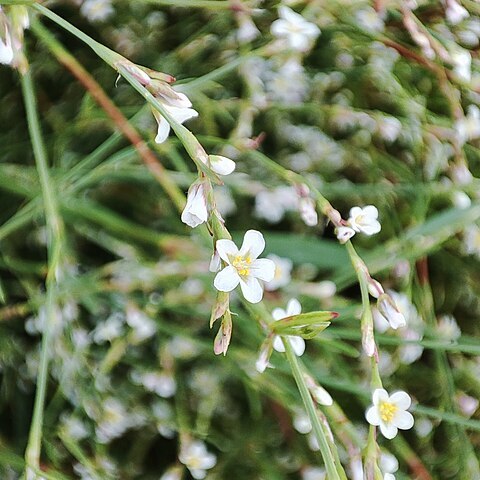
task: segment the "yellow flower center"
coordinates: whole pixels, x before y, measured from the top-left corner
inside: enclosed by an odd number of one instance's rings
[[[389,402],[381,402],[379,406],[380,418],[386,423],[390,423],[395,415],[398,409],[397,405],[394,404]]]
[[[244,256],[238,255],[234,257],[232,261],[232,265],[237,269],[239,275],[243,276],[247,276],[250,274],[250,270],[249,266],[252,262],[250,256],[242,257]]]

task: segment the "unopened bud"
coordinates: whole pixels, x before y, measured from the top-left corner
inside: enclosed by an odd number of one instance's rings
[[[231,339],[232,329],[233,326],[230,312],[228,310],[223,314],[222,322],[216,337],[214,341],[214,353],[217,355],[221,354],[226,355]]]
[[[213,307],[210,320],[210,327],[211,329],[216,320],[224,315],[228,311],[229,305],[229,293],[227,292],[218,291],[216,301]]]
[[[390,326],[394,329],[405,326],[406,322],[404,315],[400,312],[396,304],[390,295],[386,294],[382,294],[378,299],[377,303],[377,307],[380,312],[385,318],[389,322]]]
[[[384,290],[381,284],[376,280],[370,277],[368,280],[368,290],[371,296],[377,299],[381,296],[380,295],[384,294]]]
[[[302,219],[307,226],[314,226],[318,224],[318,215],[315,208],[315,204],[312,198],[306,197],[301,197],[299,203],[299,212]]]
[[[337,238],[341,244],[345,244],[348,240],[354,236],[356,232],[351,228],[346,226],[341,226],[336,229],[336,234]]]
[[[259,373],[263,373],[268,366],[270,357],[272,353],[273,347],[272,336],[268,336],[266,340],[262,344],[260,348],[260,353],[255,365],[256,369]]]

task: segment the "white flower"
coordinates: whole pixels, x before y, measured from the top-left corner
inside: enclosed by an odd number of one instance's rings
[[[389,116],[381,116],[377,121],[377,131],[382,139],[390,143],[394,142],[399,136],[402,130],[402,124],[397,118]]]
[[[460,410],[466,417],[471,417],[475,413],[478,408],[479,404],[479,400],[476,398],[463,393],[458,395],[456,399]]]
[[[215,466],[217,459],[215,455],[207,451],[205,444],[201,441],[195,440],[182,445],[179,455],[179,459],[189,470],[193,478],[197,480],[205,479],[206,475],[206,470],[213,468]]]
[[[245,233],[243,244],[239,250],[231,240],[221,239],[216,242],[216,249],[220,257],[227,265],[226,267],[217,274],[214,280],[214,285],[217,290],[226,292],[230,292],[240,284],[242,292],[246,300],[252,303],[257,303],[262,300],[263,292],[263,288],[258,279],[268,282],[274,278],[275,270],[275,266],[274,262],[268,259],[258,259],[258,257],[263,251],[265,247],[265,242],[262,234],[255,230],[250,230]]]
[[[411,397],[405,392],[401,391],[395,392],[390,397],[385,389],[376,389],[372,394],[373,405],[366,411],[366,419],[372,425],[379,426],[382,434],[388,439],[392,439],[397,435],[398,429],[406,430],[412,428],[414,421],[413,417],[410,413],[406,411],[411,405]]]
[[[262,218],[266,220],[270,223],[277,223],[284,217],[285,212],[295,210],[297,207],[298,200],[296,192],[294,188],[286,186],[278,186],[273,191],[263,190],[256,195],[255,202],[255,214],[258,218]]]
[[[313,199],[309,197],[301,197],[299,200],[299,212],[302,219],[307,226],[314,226],[318,224],[318,215],[316,211],[315,203]]]
[[[303,52],[307,51],[313,42],[321,32],[319,28],[314,24],[307,21],[299,14],[285,6],[279,6],[279,14],[280,18],[272,23],[271,28],[271,32],[275,37],[284,38],[291,49]]]
[[[447,7],[445,11],[446,17],[448,22],[454,25],[458,24],[464,19],[469,17],[469,12],[455,0],[447,0]]]
[[[82,15],[92,22],[99,21],[104,21],[115,12],[114,11],[111,0],[85,0],[80,8]]]
[[[438,319],[437,331],[440,336],[445,339],[452,341],[457,340],[461,335],[461,330],[458,325],[455,319],[452,315],[443,315]]]
[[[351,238],[356,234],[355,230],[349,227],[343,226],[336,228],[336,234],[337,238],[341,244],[344,244]]]
[[[11,39],[7,25],[5,23],[3,35],[0,34],[0,63],[9,65],[12,63],[14,56]]]
[[[469,105],[466,116],[457,120],[454,127],[458,136],[459,141],[462,145],[467,141],[476,139],[480,137],[480,109],[475,105]]]
[[[275,265],[275,274],[272,280],[266,283],[265,288],[266,290],[271,291],[276,290],[289,284],[291,280],[291,272],[293,265],[291,260],[287,258],[283,258],[273,254],[271,254],[266,257],[273,261]]]
[[[359,207],[353,207],[350,211],[350,216],[348,222],[351,228],[357,232],[361,232],[367,235],[372,235],[377,233],[381,230],[381,226],[377,219],[378,217],[378,211],[376,207],[372,205],[369,205],[363,208]]]
[[[207,203],[206,200],[203,182],[194,182],[191,186],[188,192],[186,205],[181,215],[181,220],[190,227],[194,228],[202,223],[207,221],[208,217]]]
[[[457,46],[454,50],[450,52],[450,58],[453,65],[453,71],[459,80],[466,82],[471,82],[471,66],[472,58],[470,52],[467,50]]]
[[[248,43],[250,42],[259,36],[261,32],[258,29],[250,16],[240,12],[237,16],[239,27],[236,36],[239,43],[242,44]]]
[[[387,320],[391,327],[396,330],[397,328],[406,326],[406,319],[397,306],[394,301],[389,294],[381,294],[377,304],[379,313]]]
[[[301,473],[302,477],[302,480],[324,480],[327,478],[325,469],[321,467],[316,467],[308,466],[304,468],[303,468]]]
[[[275,308],[272,312],[272,317],[276,320],[280,320],[287,317],[300,314],[301,312],[301,305],[297,299],[292,299],[288,302],[286,311],[280,308]],[[305,343],[304,339],[298,336],[286,336],[286,338],[289,342],[291,346],[294,351],[295,355],[299,356],[303,355],[305,348]],[[273,343],[273,347],[276,351],[281,352],[285,352],[285,348],[281,336],[277,335],[274,339]]]
[[[383,21],[376,10],[370,7],[365,8],[357,11],[355,15],[356,20],[359,25],[366,30],[373,33],[380,32],[384,30],[385,26]]]
[[[393,474],[389,473],[385,473],[383,477],[383,480],[395,480],[395,476]]]
[[[392,475],[392,478],[394,478],[392,474],[396,472],[399,468],[399,464],[397,458],[392,454],[386,451],[382,451],[380,456],[379,465],[382,472],[386,475]]]
[[[182,124],[186,121],[190,119],[198,116],[198,112],[192,108],[186,107],[180,107],[163,104],[164,107],[171,116],[178,122]],[[159,144],[163,143],[167,138],[169,134],[170,130],[170,125],[166,119],[157,111],[153,109],[153,114],[158,124],[157,134],[155,138],[155,142]]]
[[[473,224],[465,228],[463,236],[463,248],[466,254],[471,255],[475,255],[480,258],[480,229],[477,225]]]

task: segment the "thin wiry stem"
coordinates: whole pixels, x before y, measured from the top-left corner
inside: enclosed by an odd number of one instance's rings
[[[25,453],[26,465],[26,472],[33,473],[39,470],[41,449],[43,417],[48,376],[48,366],[53,327],[56,321],[55,289],[62,247],[63,223],[59,214],[59,210],[55,193],[55,188],[50,177],[46,152],[40,126],[37,109],[34,88],[30,70],[21,79],[22,89],[27,116],[28,126],[41,188],[48,235],[48,270],[46,280],[46,292],[45,314],[46,320],[42,340],[33,415],[28,442]]]

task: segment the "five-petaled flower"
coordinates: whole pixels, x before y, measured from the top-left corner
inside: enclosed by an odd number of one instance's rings
[[[193,440],[183,444],[182,445],[179,455],[179,459],[189,470],[193,478],[199,480],[206,478],[206,470],[213,468],[215,466],[217,459],[216,455],[209,453],[203,441]]]
[[[406,392],[398,391],[389,396],[386,390],[382,389],[376,389],[372,394],[373,405],[366,411],[366,419],[372,425],[379,426],[382,434],[388,439],[392,439],[397,435],[398,429],[406,430],[411,428],[414,423],[414,418],[407,410],[411,404],[411,398]]]
[[[240,284],[242,292],[246,300],[252,303],[256,303],[260,302],[263,296],[263,285],[257,280],[259,279],[267,282],[273,279],[275,271],[275,266],[274,262],[268,259],[258,259],[258,257],[263,251],[265,247],[265,242],[262,234],[255,230],[249,230],[245,234],[243,243],[239,251],[233,241],[225,239],[221,239],[216,242],[216,250],[226,265],[216,276],[214,280],[214,285],[217,290],[226,292],[230,292]]]
[[[274,320],[278,320],[295,315],[301,314],[301,305],[297,299],[292,299],[288,302],[286,310],[279,308],[275,308],[272,312],[272,316]],[[299,356],[303,355],[305,348],[305,343],[304,339],[298,336],[291,336],[289,335],[285,337],[289,342],[296,355]],[[273,343],[273,347],[276,351],[281,352],[285,352],[285,348],[281,336],[277,335],[274,339]]]
[[[372,235],[377,233],[381,230],[381,226],[377,219],[378,219],[378,211],[376,207],[372,205],[369,205],[363,208],[359,207],[355,207],[351,208],[349,217],[347,221],[348,225],[356,232],[361,232],[367,235]]]
[[[321,32],[317,25],[309,22],[301,15],[295,12],[291,9],[285,6],[281,6],[279,9],[279,18],[271,24],[271,32],[275,37],[284,38],[291,49],[303,52],[307,51],[311,46],[313,42]]]

